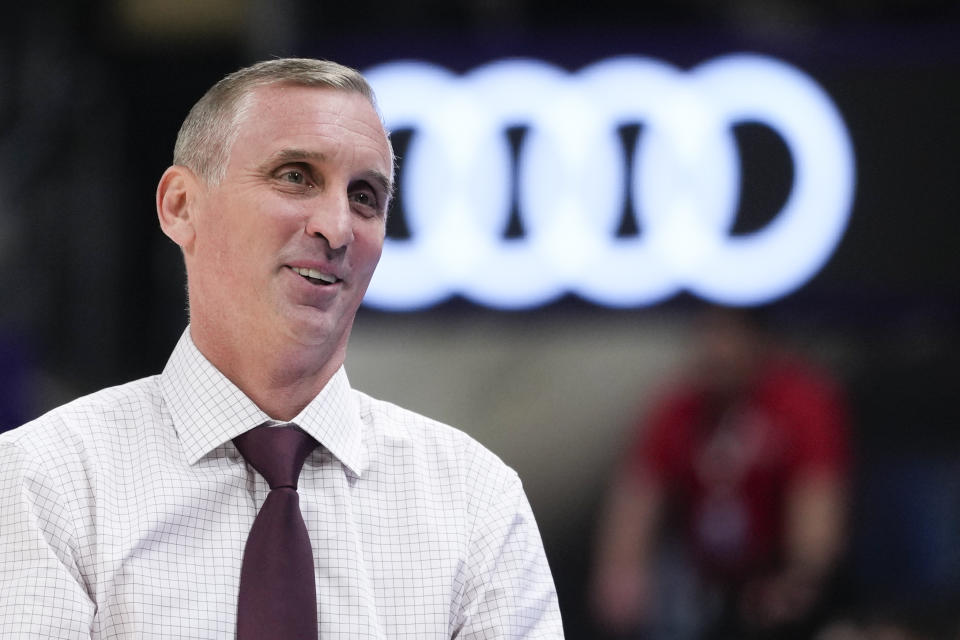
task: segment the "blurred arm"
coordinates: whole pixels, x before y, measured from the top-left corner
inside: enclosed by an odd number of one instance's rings
[[[831,572],[841,555],[845,543],[847,494],[845,483],[834,471],[819,470],[807,472],[794,481],[788,499],[786,520],[786,546],[787,568],[804,573],[809,580],[819,581]]]
[[[804,473],[794,481],[787,498],[784,565],[777,573],[757,580],[745,589],[741,603],[744,619],[753,626],[759,628],[771,628],[798,620],[807,615],[821,598],[825,587],[842,554],[845,541],[846,519],[846,484],[835,473],[823,470]]]
[[[663,499],[663,492],[658,482],[646,473],[627,470],[616,480],[609,496],[598,534],[593,576],[589,595],[594,614],[603,625],[614,631],[626,631],[641,623],[650,614],[651,584],[653,573],[653,561]]]

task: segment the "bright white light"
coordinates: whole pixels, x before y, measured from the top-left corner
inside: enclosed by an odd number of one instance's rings
[[[631,56],[602,61],[572,75],[542,61],[500,60],[458,77],[430,63],[392,62],[367,71],[388,128],[415,131],[404,158],[403,191],[410,239],[386,241],[381,262],[364,301],[371,306],[397,310],[424,308],[459,293],[480,304],[501,308],[526,308],[544,304],[570,291],[598,304],[619,307],[649,305],[685,289],[703,297],[727,304],[758,304],[788,294],[811,278],[832,254],[846,226],[853,195],[855,159],[842,118],[824,91],[799,70],[771,58],[751,54],[716,58],[686,73],[659,61]],[[770,127],[785,140],[794,164],[794,184],[785,206],[765,228],[746,236],[729,236],[739,202],[740,169],[732,126],[751,121]],[[511,166],[506,129],[517,126],[529,127],[518,159],[519,201],[525,237],[502,239],[509,217]],[[643,233],[635,238],[615,238],[628,184]],[[644,124],[631,175],[627,176],[617,127]]]

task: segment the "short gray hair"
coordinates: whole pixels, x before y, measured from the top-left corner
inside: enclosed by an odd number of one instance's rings
[[[251,94],[259,87],[275,84],[316,87],[326,87],[355,92],[364,96],[379,114],[373,91],[364,77],[355,69],[330,61],[305,58],[283,58],[264,61],[231,73],[212,86],[191,109],[179,131],[174,150],[173,164],[187,166],[209,184],[218,184],[225,175],[229,154],[238,131],[238,125],[246,112]]]

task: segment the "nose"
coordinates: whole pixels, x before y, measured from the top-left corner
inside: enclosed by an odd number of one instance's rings
[[[305,231],[309,236],[324,238],[332,251],[337,251],[345,248],[354,240],[352,214],[350,206],[346,196],[338,197],[331,196],[312,203],[306,221]]]

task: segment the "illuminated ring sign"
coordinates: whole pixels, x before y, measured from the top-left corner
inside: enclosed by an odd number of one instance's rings
[[[478,303],[499,308],[526,308],[544,304],[570,291],[601,305],[620,307],[650,305],[684,289],[712,301],[737,305],[757,304],[787,294],[812,277],[830,256],[847,224],[853,194],[854,164],[851,142],[839,114],[826,93],[805,74],[782,62],[758,55],[732,55],[711,60],[687,72],[653,59],[634,57],[608,59],[571,74],[541,61],[505,59],[480,67],[463,77],[423,62],[392,62],[367,71],[388,128],[414,130],[405,156],[402,185],[409,239],[388,239],[365,300],[370,306],[395,310],[422,309],[458,293]],[[764,124],[780,134],[791,154],[795,179],[782,210],[762,229],[746,235],[730,235],[739,203],[740,167],[732,125],[748,122]],[[524,233],[522,238],[503,238],[511,207],[512,162],[507,127],[528,126],[517,160],[517,195]],[[631,123],[644,125],[628,177],[617,128]],[[641,234],[617,238],[628,181]]]

